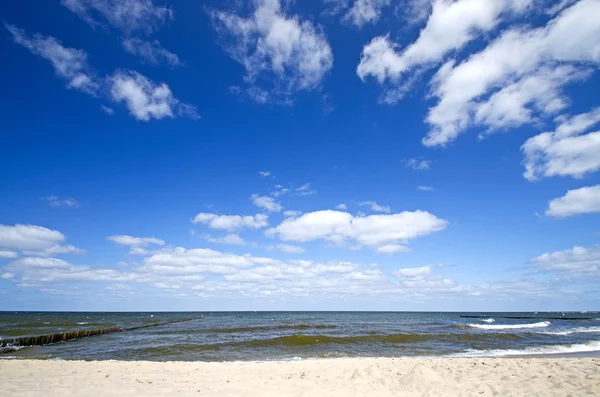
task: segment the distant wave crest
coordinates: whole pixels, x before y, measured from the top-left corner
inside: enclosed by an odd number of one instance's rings
[[[491,318],[486,318],[488,319],[481,319],[480,321],[487,323],[491,323],[495,322],[495,319]]]
[[[589,342],[578,344],[553,345],[527,348],[519,350],[520,349],[508,349],[486,350],[476,350],[472,349],[464,352],[451,355],[451,357],[496,357],[513,356],[536,355],[556,354],[575,353],[580,353],[600,351],[600,341],[589,341]]]
[[[544,321],[542,322],[533,323],[525,324],[496,324],[492,325],[484,324],[466,324],[466,327],[470,328],[483,329],[493,330],[508,329],[518,329],[533,328],[537,328],[548,327],[552,323],[548,321]]]

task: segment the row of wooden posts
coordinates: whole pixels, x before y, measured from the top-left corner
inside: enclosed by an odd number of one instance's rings
[[[56,333],[47,335],[18,337],[11,339],[0,340],[0,347],[21,346],[29,346],[44,345],[73,340],[83,338],[117,332],[127,331],[131,331],[145,328],[158,326],[186,321],[191,321],[189,319],[164,322],[160,322],[139,326],[126,328],[118,327],[106,328],[100,329],[80,330]]]

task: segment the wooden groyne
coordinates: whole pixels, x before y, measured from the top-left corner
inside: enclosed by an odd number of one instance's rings
[[[165,322],[160,322],[125,328],[121,327],[115,327],[99,329],[79,330],[36,336],[27,336],[8,339],[0,339],[0,348],[20,347],[31,346],[37,346],[70,341],[83,338],[102,335],[117,332],[131,331],[153,327],[195,320],[196,319],[184,319]],[[0,353],[5,352],[0,349]]]

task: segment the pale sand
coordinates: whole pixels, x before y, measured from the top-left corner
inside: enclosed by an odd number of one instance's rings
[[[284,362],[251,363],[153,362],[0,360],[0,395],[4,397],[18,396],[217,396],[460,396],[600,396],[600,358],[529,358],[485,359],[455,358],[419,359],[365,358],[361,359],[331,359]]]

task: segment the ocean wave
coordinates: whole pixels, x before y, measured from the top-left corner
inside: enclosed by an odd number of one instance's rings
[[[89,324],[89,322],[77,322],[78,325],[84,325]]]
[[[495,322],[495,319],[491,318],[486,318],[488,319],[484,319],[478,320],[486,323],[491,323]]]
[[[575,328],[569,329],[562,331],[540,331],[535,333],[537,333],[541,334],[554,335],[564,336],[569,335],[576,333],[600,333],[600,327],[589,327],[585,328]]]
[[[539,355],[575,353],[583,353],[600,351],[600,341],[589,341],[589,342],[578,344],[552,345],[526,348],[520,350],[516,349],[479,350],[470,349],[464,352],[450,355],[450,357],[495,357],[516,356]]]
[[[537,328],[546,327],[552,324],[548,321],[544,321],[542,322],[533,323],[525,324],[496,324],[492,325],[484,324],[457,324],[458,328],[471,328],[491,330],[512,329],[516,329]]]

